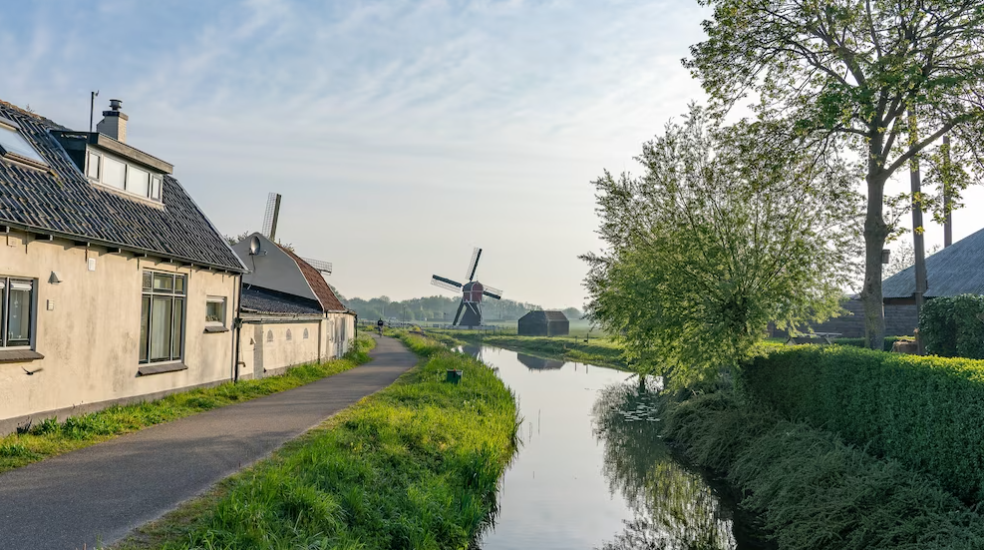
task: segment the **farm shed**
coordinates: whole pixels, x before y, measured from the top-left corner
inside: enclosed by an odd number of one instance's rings
[[[951,297],[965,294],[984,295],[984,230],[981,230],[926,258],[927,283],[926,300],[938,297]],[[910,267],[883,281],[883,297],[886,305],[914,305],[915,283],[914,267]]]
[[[522,336],[560,336],[569,334],[569,322],[563,312],[557,311],[531,311],[518,320],[518,334]]]

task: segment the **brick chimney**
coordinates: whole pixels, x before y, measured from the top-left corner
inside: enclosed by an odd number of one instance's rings
[[[117,99],[110,99],[110,110],[102,112],[104,119],[98,123],[96,127],[97,132],[113,138],[122,143],[126,142],[128,116],[121,111],[122,101]]]

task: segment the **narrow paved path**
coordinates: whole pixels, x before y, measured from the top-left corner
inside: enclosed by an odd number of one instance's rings
[[[72,550],[116,542],[133,529],[164,514],[182,502],[207,490],[216,482],[266,456],[287,441],[302,434],[336,412],[385,387],[416,363],[416,358],[397,341],[383,337],[372,354],[373,362],[293,390],[210,411],[153,427],[0,475],[0,546],[11,549]]]

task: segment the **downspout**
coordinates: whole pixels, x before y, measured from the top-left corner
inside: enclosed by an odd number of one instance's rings
[[[242,325],[241,308],[242,274],[238,278],[238,283],[236,291],[236,315],[234,321],[235,333],[234,337],[235,345],[233,372],[233,382],[237,384],[239,376],[240,349],[241,345],[241,329]]]

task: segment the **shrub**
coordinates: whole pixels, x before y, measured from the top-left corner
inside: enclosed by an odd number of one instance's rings
[[[930,300],[923,306],[920,317],[920,331],[928,353],[945,357],[961,357],[977,359],[984,359],[984,297],[970,294],[953,297],[941,297]]]
[[[799,346],[778,350],[752,359],[740,373],[739,388],[751,401],[770,406],[790,420],[802,420],[841,434],[849,442],[866,447],[872,453],[896,459],[911,468],[936,476],[947,490],[968,501],[984,500],[984,396],[984,361],[910,356],[837,346],[825,347]]]
[[[840,345],[863,348],[867,347],[866,339],[862,338],[838,338],[834,340],[835,344]],[[914,338],[910,336],[893,336],[884,338],[883,351],[892,351],[895,342],[900,341],[912,341]]]
[[[827,431],[783,420],[774,412],[762,407],[742,405],[725,393],[699,396],[667,408],[664,430],[669,437],[682,444],[687,454],[701,465],[727,473],[728,482],[744,496],[740,507],[758,515],[764,528],[783,550],[974,549],[984,547],[984,526],[979,515],[968,509],[930,477],[918,475],[894,460],[878,460]]]

